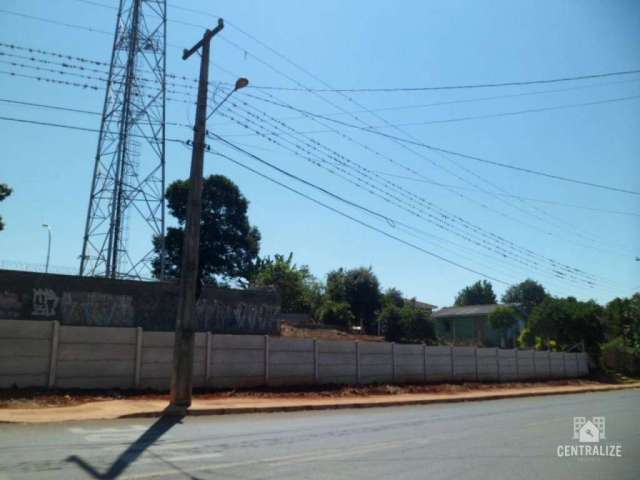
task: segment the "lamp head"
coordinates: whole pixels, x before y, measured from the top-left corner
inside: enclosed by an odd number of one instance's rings
[[[246,87],[249,83],[249,81],[247,78],[241,77],[239,78],[238,78],[235,84],[234,91],[236,91]]]

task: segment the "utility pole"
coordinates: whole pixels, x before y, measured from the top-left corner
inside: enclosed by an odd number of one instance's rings
[[[170,403],[173,408],[183,411],[191,405],[193,376],[194,344],[196,327],[194,314],[196,298],[196,288],[199,257],[201,201],[203,178],[203,167],[207,113],[207,96],[210,43],[213,37],[224,28],[223,20],[219,18],[217,27],[212,30],[206,30],[201,40],[189,50],[184,50],[182,59],[185,60],[202,47],[195,126],[194,130],[185,231],[184,236],[178,310],[176,324]]]

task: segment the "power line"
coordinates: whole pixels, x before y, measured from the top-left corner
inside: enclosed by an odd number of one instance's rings
[[[438,106],[462,104],[523,97],[552,94],[555,93],[572,92],[581,90],[613,86],[636,83],[640,82],[640,79],[627,80],[611,82],[604,82],[587,85],[581,85],[565,88],[541,90],[529,92],[521,92],[513,94],[496,95],[472,98],[441,101],[426,103],[413,103],[401,105],[395,105],[384,107],[364,109],[345,113],[341,112],[325,113],[321,114],[327,117],[349,115],[376,112],[423,109]],[[283,118],[281,120],[290,120],[308,118],[303,115],[293,117]]]
[[[229,22],[232,26],[246,36],[252,39],[299,70],[323,84],[328,88],[333,89],[333,87],[289,58],[258,39],[254,36]],[[346,111],[332,102],[326,99],[317,93],[313,92],[307,87],[288,75],[274,67],[269,63],[262,61],[259,57],[252,55],[258,61],[277,73],[291,81],[303,89],[315,94],[320,99],[333,106],[342,112],[349,115],[367,126],[369,126],[359,118],[351,113]],[[364,109],[364,111],[388,123],[386,120],[360,104],[343,93],[339,93],[350,102],[355,104]],[[227,42],[232,45],[248,53],[245,49],[232,42]],[[413,150],[406,148],[411,152],[423,158],[428,159]],[[403,133],[405,132],[396,127],[396,129]],[[495,186],[498,190],[504,190],[499,187]],[[206,12],[199,12],[206,14]],[[400,145],[402,143],[396,142]]]
[[[10,117],[0,116],[0,120],[26,124],[31,124],[41,126],[54,127],[73,130],[80,131],[95,133],[100,133],[99,129],[78,126],[51,122],[47,122],[35,120]],[[183,143],[183,141],[178,139],[167,138],[166,141],[171,142]],[[144,136],[133,134],[129,135],[136,138],[146,138]]]
[[[2,13],[15,16],[57,25],[91,32],[94,33],[98,33],[107,35],[112,36],[114,32],[109,32],[102,30],[84,26],[84,25],[73,24],[55,20],[49,19],[42,17],[11,11],[4,9],[0,9],[0,13]]]
[[[246,35],[254,39],[267,48],[275,53],[280,57],[285,59],[286,61],[305,73],[328,87],[333,88],[317,76],[311,73],[291,60],[249,34],[242,32]],[[311,91],[307,86],[303,85],[297,80],[274,67],[272,63],[263,61],[259,57],[252,55],[255,59],[280,75],[291,81],[308,91]],[[344,109],[315,92],[311,92],[319,98],[342,112],[351,116],[368,127],[370,126],[355,115],[351,114]],[[339,94],[348,100],[348,101],[357,105],[368,113],[388,123],[385,119],[374,113],[348,96],[343,93]],[[424,159],[431,161],[423,155],[405,146],[406,149]],[[227,41],[227,42],[239,49],[245,51],[245,55],[249,52],[233,42]],[[410,135],[396,127],[396,129],[409,136]],[[398,145],[402,145],[402,142],[395,141]],[[458,168],[463,168],[460,164]],[[499,187],[494,187],[501,190]]]
[[[213,154],[224,158],[231,162],[256,174],[278,185],[323,207],[385,236],[428,255],[467,271],[481,276],[502,284],[508,285],[508,282],[468,267],[423,248],[354,217],[329,205],[264,174],[228,156],[218,152],[213,153]],[[337,198],[348,204],[367,211],[368,209],[345,199],[307,181],[303,180],[304,183],[331,195],[333,198]],[[225,140],[221,137],[215,135],[217,138],[236,150],[263,163],[261,158]],[[374,212],[378,217],[387,218],[384,215]],[[292,176],[297,179],[300,177]]]
[[[547,204],[580,209],[610,214],[622,215],[640,217],[639,213],[630,212],[598,208],[572,204],[545,199],[534,198],[505,193],[493,192],[490,194],[521,199],[527,201]],[[445,184],[438,182],[404,175],[400,175],[387,172],[378,171],[380,174],[411,181],[430,184],[443,187],[467,190],[473,190],[482,193],[488,193],[483,190],[460,186],[458,185]]]
[[[341,107],[328,100],[318,93],[314,92],[291,76],[274,67],[270,62],[266,62],[255,55],[251,54],[245,49],[234,42],[222,38],[228,43],[238,49],[245,52],[245,54],[249,54],[253,57],[260,63],[299,86],[309,91],[325,102],[336,108],[342,112],[351,116],[368,127],[371,127],[355,115],[351,114]],[[330,87],[327,83],[315,75],[309,72],[283,55],[278,53],[273,49],[258,41],[260,43],[297,68],[327,86]],[[349,101],[361,107],[367,112],[388,123],[385,119],[374,113],[343,93],[339,93]],[[423,155],[411,149],[404,145],[404,148],[424,159],[428,160],[440,168],[442,168],[431,160]],[[395,142],[399,145],[403,146],[402,142]],[[246,32],[242,32],[251,37],[256,39]],[[455,177],[460,178],[457,174]],[[447,170],[449,173],[453,173]],[[395,127],[400,131],[399,128]]]
[[[425,148],[430,150],[448,154],[503,168],[510,169],[530,174],[581,185],[623,193],[635,195],[640,195],[639,191],[630,190],[617,187],[572,178],[540,171],[518,166],[495,161],[426,144],[422,142],[409,139],[371,129],[370,127],[365,127],[334,119],[286,104],[256,96],[248,94],[252,98],[268,103],[333,122],[341,125],[389,138],[396,141]]]
[[[349,136],[337,130],[333,129],[333,131],[346,139],[355,143],[375,155],[388,160],[395,165],[397,165],[418,176],[418,177],[428,179],[428,178],[411,168],[391,158],[386,156],[371,148],[369,145],[361,143]],[[447,188],[450,192],[455,193],[460,197],[478,204],[484,208],[487,209],[518,223],[521,223],[529,227],[535,228],[538,232],[540,229],[518,219],[515,219],[499,211],[493,209],[483,202],[476,201],[452,189]],[[317,145],[321,147],[321,144],[300,132],[294,130],[283,122],[268,115],[255,107],[251,107],[267,116],[274,121],[292,130],[297,134],[309,139]],[[424,158],[432,163],[437,167],[442,169],[459,179],[471,185],[476,186],[473,182],[467,181],[454,172],[437,164],[427,157],[421,155],[420,157]],[[499,200],[504,201],[500,196],[491,195],[493,193],[477,187],[485,193],[493,196]],[[578,233],[571,231],[571,235],[583,236]],[[402,188],[392,183],[394,188],[402,190]],[[586,246],[588,248],[594,248],[598,250],[602,250],[601,248]],[[585,236],[586,240],[593,241],[595,240]],[[323,122],[315,120],[316,122],[326,126]],[[458,165],[458,167],[467,170],[464,166]],[[585,245],[576,244],[584,247]],[[475,175],[477,175],[473,172],[469,172]],[[541,219],[537,215],[536,218]],[[525,210],[522,211],[529,213]],[[618,254],[617,250],[615,253]],[[548,231],[547,233],[551,235]]]
[[[252,85],[251,88],[256,89],[282,91],[294,91],[320,93],[377,93],[414,92],[452,90],[473,89],[507,87],[536,85],[588,80],[636,74],[640,73],[640,69],[627,70],[592,74],[545,79],[491,83],[464,84],[456,85],[405,87],[377,88],[329,88],[319,89],[256,85]]]
[[[380,125],[374,125],[367,128],[373,130],[377,130],[389,128],[438,124],[454,123],[475,120],[508,117],[527,114],[561,110],[621,102],[624,101],[640,99],[640,95],[627,96],[601,100],[586,102],[567,104],[503,112],[479,115],[457,117],[451,118],[412,122],[398,123],[392,123]],[[327,133],[333,132],[330,130],[314,130],[303,132],[308,134]]]
[[[444,222],[447,224],[451,221],[458,218],[457,216],[444,212],[437,214],[441,216],[435,217],[429,216],[432,220],[436,220],[434,224],[440,228],[444,228],[448,231],[451,226],[444,227],[439,223]],[[474,244],[482,247],[487,248],[491,251],[497,253],[502,256],[507,256],[503,250],[496,250],[496,248],[491,246],[484,241],[479,243],[466,235],[462,234],[452,231],[452,232],[464,239]],[[412,208],[407,209],[404,205],[398,204],[394,201],[389,202],[389,198],[382,197],[386,201],[395,205],[421,218],[426,219],[423,215],[415,212]],[[546,259],[545,257],[541,257],[546,261],[550,261],[554,269],[560,268],[564,269],[565,267],[558,263],[550,259]],[[366,182],[365,183],[369,188],[365,187],[364,189],[377,196],[381,196],[370,189],[376,187],[370,183]],[[580,272],[580,270],[575,269],[572,267],[566,267],[569,274],[571,275],[576,272]],[[285,147],[283,145],[272,137],[270,138],[264,137],[272,143]],[[419,197],[415,197],[422,201],[420,203],[424,205],[429,205],[430,209],[436,207],[429,202],[424,203],[425,201]],[[322,166],[310,158],[303,155],[302,158],[304,158],[319,166]],[[503,241],[502,237],[496,236],[495,234],[491,234],[490,237],[496,237],[492,241],[498,240]],[[534,254],[535,253],[525,249],[521,249],[528,255]],[[473,226],[473,230],[482,233],[480,228]],[[279,138],[282,136],[278,133],[273,132],[273,135]],[[465,221],[465,228],[469,228],[473,225],[466,225],[468,222]],[[527,263],[526,265],[530,267],[538,264],[536,263],[531,264]],[[241,108],[234,104],[234,111]],[[343,155],[335,154],[348,161]],[[371,171],[361,166],[366,172],[371,172]],[[525,265],[519,258],[516,261]],[[310,154],[309,150],[302,150],[308,154]],[[329,169],[330,173],[336,174],[333,170]],[[360,183],[355,183],[359,187],[363,187]],[[299,149],[300,147],[294,144],[295,149]],[[558,274],[564,277],[565,273],[560,273]],[[300,155],[300,153],[293,151],[294,154]],[[339,170],[343,171],[348,174],[349,173],[339,168]],[[515,245],[507,241],[509,245]],[[240,124],[246,127],[246,125],[243,125],[241,121]],[[393,185],[396,187],[402,189],[396,185]],[[315,143],[320,146],[320,144],[316,142]],[[409,196],[413,197],[413,193]],[[230,108],[227,110],[231,112]],[[317,148],[311,147],[313,149]],[[258,131],[255,132],[259,133]]]

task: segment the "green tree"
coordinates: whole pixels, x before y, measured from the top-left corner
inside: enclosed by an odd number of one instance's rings
[[[534,307],[540,304],[544,299],[548,297],[548,294],[542,285],[530,279],[523,280],[523,282],[510,286],[502,296],[502,303],[515,303],[520,304],[523,311],[527,316],[530,314]]]
[[[414,299],[404,302],[402,308],[390,302],[384,306],[381,311],[378,318],[382,326],[386,341],[401,342],[420,342],[433,343],[436,341],[435,328],[431,320],[428,312],[423,309],[418,307]]]
[[[494,292],[491,283],[485,280],[482,280],[464,288],[457,294],[455,301],[456,306],[478,305],[485,304],[494,304],[497,302],[495,293]]]
[[[199,277],[203,282],[215,284],[231,280],[246,281],[250,278],[259,250],[261,236],[257,228],[251,226],[248,219],[247,212],[249,202],[242,194],[236,184],[223,175],[212,175],[205,178],[203,182],[199,261]],[[189,184],[188,180],[179,180],[172,183],[168,188],[165,196],[171,213],[178,221],[178,227],[168,227],[165,239],[166,256],[165,261],[165,275],[176,278],[180,276],[182,263],[182,250]],[[159,238],[154,238],[154,248],[157,255],[153,262],[154,275],[160,276],[160,247]]]
[[[326,294],[328,299],[337,302],[347,302],[358,324],[364,327],[367,332],[373,333],[377,332],[376,315],[380,307],[381,295],[379,281],[370,268],[361,267],[345,271],[341,269],[330,272],[327,277]]]
[[[316,317],[322,324],[338,326],[349,329],[355,322],[355,318],[348,303],[344,302],[337,302],[326,299],[318,308],[316,312]]]
[[[395,288],[389,288],[383,293],[381,300],[381,304],[383,308],[388,305],[394,305],[400,308],[404,306],[405,302],[403,295],[401,291]]]
[[[566,349],[584,341],[587,350],[596,360],[600,353],[600,345],[605,338],[604,309],[593,301],[581,302],[572,297],[562,298],[553,298],[549,297],[533,309],[528,321],[528,328],[534,338],[539,337],[546,340],[555,341],[559,349]]]
[[[9,196],[11,195],[12,191],[12,189],[6,184],[2,183],[1,185],[0,183],[0,202],[4,200]],[[0,230],[1,232],[4,228],[4,224],[1,215],[0,218]]]
[[[310,313],[318,306],[321,295],[321,287],[311,273],[306,265],[298,266],[293,262],[293,255],[291,252],[287,257],[277,254],[273,257],[258,258],[251,281],[252,286],[262,287],[273,286],[279,294],[281,301],[281,310],[286,313],[303,312]]]
[[[605,308],[604,315],[608,334],[610,338],[620,338],[623,345],[640,351],[640,293],[636,293],[631,298],[616,298],[608,303]]]
[[[385,340],[392,342],[398,342],[403,338],[405,333],[404,328],[401,308],[391,303],[384,306],[380,312],[378,317],[382,330],[384,333]]]
[[[430,312],[417,306],[415,298],[406,302],[402,308],[402,314],[405,339],[411,342],[424,342],[430,344],[435,344],[437,339],[434,324],[430,316]]]
[[[507,330],[515,325],[517,321],[517,313],[513,308],[506,306],[500,306],[488,315],[488,321],[490,326],[501,333],[503,339],[506,334]]]

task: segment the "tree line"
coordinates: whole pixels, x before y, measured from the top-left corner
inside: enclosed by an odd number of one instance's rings
[[[356,327],[364,333],[385,335],[386,340],[435,343],[437,339],[430,312],[413,299],[406,299],[400,291],[394,288],[382,290],[378,279],[370,267],[342,268],[329,272],[324,282],[314,277],[307,266],[295,264],[292,254],[260,257],[261,232],[250,224],[247,213],[249,203],[235,183],[221,175],[210,175],[203,182],[199,276],[202,284],[274,287],[280,295],[282,312],[307,312],[323,323],[343,328]],[[629,298],[616,298],[603,307],[594,301],[580,301],[573,297],[554,297],[538,282],[527,279],[508,288],[501,297],[502,305],[489,316],[489,323],[498,330],[505,330],[513,326],[519,318],[524,318],[525,326],[518,339],[518,346],[564,350],[583,345],[597,358],[605,341],[640,353],[640,292]],[[188,192],[188,180],[178,180],[169,186],[166,193],[168,208],[177,221],[177,227],[168,227],[166,235],[165,276],[180,277],[181,256]],[[489,281],[483,280],[463,288],[454,299],[455,306],[497,304],[497,298]],[[160,275],[160,243],[157,237],[154,242],[157,255],[153,262],[154,274]]]

